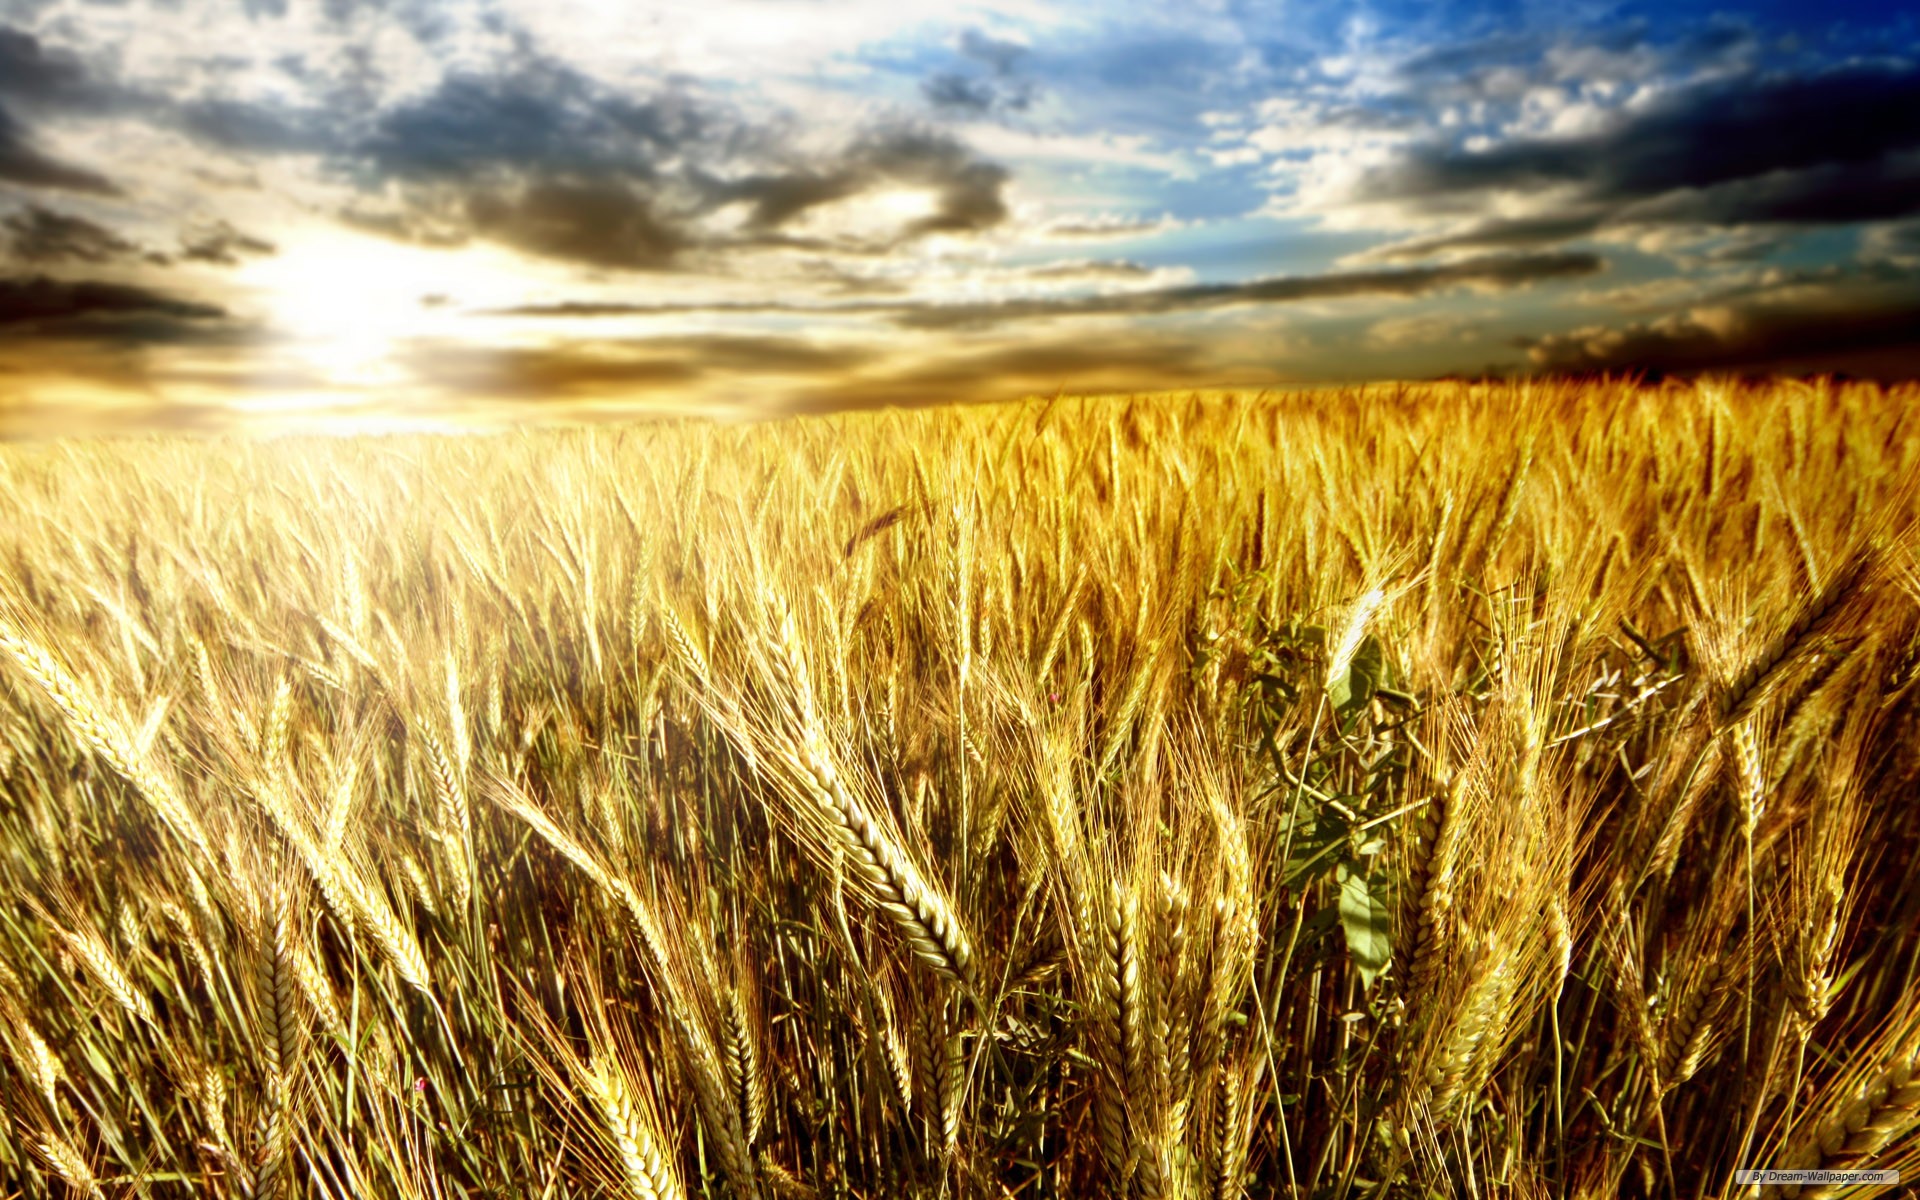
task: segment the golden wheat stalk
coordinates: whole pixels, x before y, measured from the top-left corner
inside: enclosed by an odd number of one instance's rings
[[[1871,1167],[1877,1154],[1920,1127],[1920,1055],[1908,1054],[1896,1055],[1893,1060],[1841,1091],[1782,1157],[1782,1169],[1811,1170]],[[1798,1186],[1767,1190],[1793,1195],[1827,1193],[1823,1187],[1806,1194]]]
[[[0,645],[52,701],[74,735],[132,786],[168,827],[202,854],[211,858],[211,845],[203,827],[180,797],[174,785],[134,745],[123,729],[105,716],[84,688],[44,649],[24,636],[17,628],[0,617]]]
[[[414,729],[426,752],[430,776],[445,819],[451,826],[445,859],[454,883],[454,898],[457,908],[464,913],[470,908],[472,888],[472,835],[471,818],[465,781],[437,735],[422,722]]]
[[[671,958],[666,936],[652,908],[626,879],[617,877],[583,846],[563,831],[515,783],[496,776],[489,779],[489,792],[501,806],[524,822],[547,843],[620,903],[633,923],[647,955],[649,969],[659,978],[665,978]]]
[[[283,889],[275,888],[271,898],[271,924],[258,949],[259,986],[263,1005],[263,1025],[260,1040],[265,1091],[266,1122],[257,1172],[257,1193],[274,1198],[292,1190],[291,1172],[295,1117],[292,1110],[303,1064],[305,1028],[300,1016],[297,997],[300,987],[293,954],[289,900]]]
[[[35,1150],[61,1180],[76,1192],[88,1198],[103,1194],[95,1175],[84,1157],[58,1133],[50,1129],[44,1129],[32,1145]]]
[[[1492,1069],[1511,1015],[1510,1006],[1519,983],[1515,963],[1495,935],[1488,933],[1482,945],[1474,979],[1457,1014],[1449,1024],[1437,1061],[1428,1068],[1427,1081],[1431,1089],[1430,1110],[1436,1123],[1445,1124],[1478,1095]]]
[[[1802,607],[1790,624],[1722,684],[1720,690],[1717,715],[1719,727],[1725,728],[1744,720],[1799,661],[1820,646],[1845,608],[1846,603],[1867,580],[1875,559],[1870,547],[1855,551],[1839,567],[1826,585]]]
[[[1467,826],[1466,800],[1466,773],[1462,771],[1429,801],[1420,823],[1423,854],[1414,863],[1415,928],[1407,993],[1418,1003],[1431,1008],[1435,984],[1450,942],[1457,862]]]
[[[685,1190],[675,1168],[658,1116],[646,1094],[630,1088],[618,1063],[604,1060],[584,1066],[576,1072],[594,1104],[621,1169],[623,1180],[633,1200],[684,1200]]]
[[[739,1114],[726,1085],[723,1065],[705,1030],[685,1013],[679,1000],[670,1000],[666,1013],[693,1089],[695,1102],[708,1136],[717,1151],[726,1180],[737,1195],[753,1199],[761,1195],[756,1162],[740,1126]]]
[[[743,1135],[750,1148],[759,1146],[766,1116],[767,1102],[757,1043],[758,1037],[744,990],[738,981],[725,988],[723,1012],[725,1063],[732,1092],[739,1110]]]
[[[74,955],[96,981],[127,1013],[151,1027],[158,1028],[157,1014],[147,994],[135,984],[119,965],[105,941],[91,931],[63,932],[63,938]]]
[[[824,755],[809,749],[805,757],[815,789],[815,799],[830,818],[855,871],[873,893],[882,911],[900,928],[914,954],[950,982],[966,989],[973,982],[973,955],[971,945],[948,901],[929,884],[905,853],[844,788],[838,773]]]

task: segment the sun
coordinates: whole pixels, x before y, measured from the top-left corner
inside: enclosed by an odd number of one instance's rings
[[[529,282],[504,256],[482,247],[442,248],[418,247],[343,231],[315,231],[282,243],[280,254],[248,263],[235,280],[262,307],[272,338],[284,346],[291,360],[326,388],[367,389],[397,386],[411,379],[403,353],[412,342],[462,336],[471,308],[516,302]]]

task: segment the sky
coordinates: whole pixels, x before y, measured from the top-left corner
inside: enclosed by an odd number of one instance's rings
[[[132,429],[345,431],[483,427],[691,412],[739,417],[1083,392],[1141,392],[1557,372],[1920,374],[1920,18],[1911,6],[1845,0],[1696,3],[1188,0],[1180,4],[1028,0],[0,0],[0,438]]]

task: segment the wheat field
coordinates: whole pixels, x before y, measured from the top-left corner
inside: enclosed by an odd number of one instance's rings
[[[1920,387],[1712,380],[1420,385],[1292,394],[1050,400],[731,424],[688,422],[461,437],[63,441],[0,448],[0,1196],[411,1198],[1729,1196],[1736,1167],[1920,1167],[1920,567],[1915,530]]]

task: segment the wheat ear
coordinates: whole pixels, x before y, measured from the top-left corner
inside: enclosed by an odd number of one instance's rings
[[[265,1008],[265,1027],[261,1041],[266,1096],[267,1124],[257,1176],[257,1192],[268,1199],[289,1192],[293,1123],[291,1109],[302,1054],[304,1034],[297,1005],[298,984],[291,945],[287,896],[277,888],[272,898],[272,925],[260,948],[259,981]]]
[[[1421,839],[1427,850],[1412,873],[1417,880],[1412,890],[1417,897],[1416,926],[1408,988],[1408,995],[1423,1005],[1434,993],[1434,984],[1449,939],[1458,853],[1466,825],[1464,809],[1464,774],[1458,775],[1442,793],[1435,795],[1421,821]]]
[[[1866,1164],[1882,1149],[1920,1124],[1920,1056],[1904,1055],[1868,1077],[1849,1093],[1845,1102],[1817,1122],[1801,1142],[1783,1158],[1787,1169],[1823,1169],[1846,1163]],[[1789,1195],[1801,1194],[1797,1186],[1783,1189]]]
[[[724,1174],[736,1195],[756,1200],[761,1193],[754,1160],[740,1127],[738,1112],[724,1081],[724,1070],[705,1031],[686,1017],[677,998],[668,996],[667,1014],[693,1087],[695,1101],[708,1135],[719,1154]]]
[[[685,1193],[651,1104],[634,1094],[628,1086],[618,1065],[604,1060],[579,1072],[600,1116],[619,1163],[623,1179],[633,1200],[684,1200]]]
[[[948,899],[923,876],[906,852],[849,791],[830,754],[813,703],[813,693],[791,611],[781,610],[779,635],[772,656],[798,724],[796,741],[784,748],[793,754],[818,810],[883,911],[904,934],[914,954],[950,982],[970,990],[974,978],[972,945]]]
[[[119,966],[105,942],[97,935],[84,931],[63,934],[74,954],[103,989],[130,1015],[157,1029],[157,1016],[149,997],[138,988]]]
[[[45,650],[22,635],[17,629],[0,619],[0,645],[48,696],[65,720],[69,729],[135,789],[167,826],[204,856],[211,857],[211,844],[201,824],[180,797],[174,785],[152,765],[145,753],[138,751],[124,731],[102,714],[78,682]]]
[[[103,1193],[85,1158],[57,1132],[47,1128],[33,1144],[36,1150],[63,1182],[83,1196],[91,1198]]]
[[[1833,626],[1845,603],[1864,581],[1872,561],[1871,551],[1861,550],[1849,557],[1828,583],[1801,610],[1792,623],[1740,669],[1721,687],[1718,710],[1718,724],[1723,728],[1743,721],[1802,657],[1816,647]]]
[[[737,982],[727,986],[724,998],[725,1063],[732,1092],[739,1110],[742,1133],[750,1148],[760,1143],[767,1108],[765,1087],[760,1065],[756,1034],[743,990]]]

